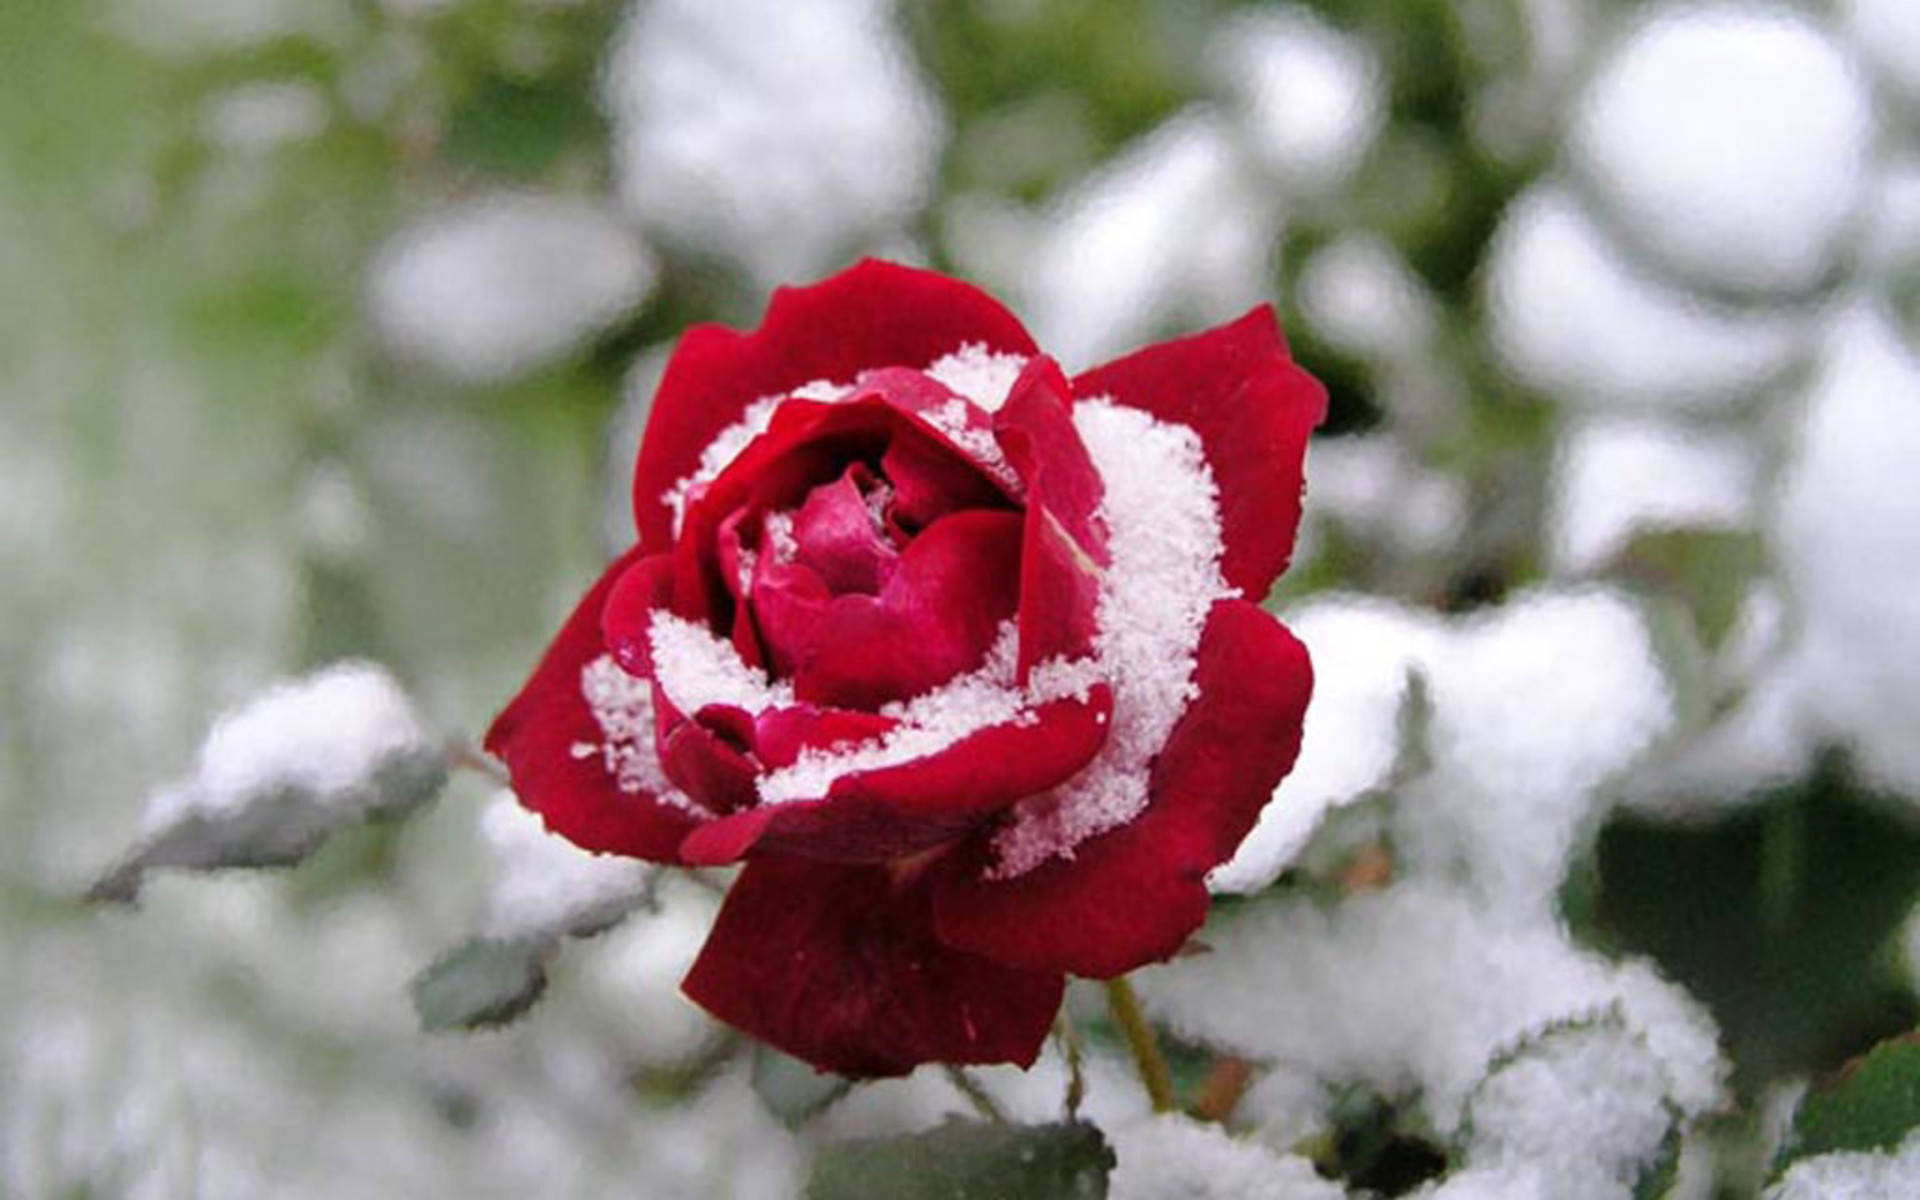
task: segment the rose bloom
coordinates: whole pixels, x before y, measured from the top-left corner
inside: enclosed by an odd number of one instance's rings
[[[905,1073],[921,1062],[1031,1064],[1053,1022],[1068,974],[1106,979],[1175,954],[1206,916],[1208,871],[1230,857],[1296,756],[1312,678],[1306,649],[1258,604],[1288,561],[1299,515],[1305,442],[1324,412],[1324,390],[1290,360],[1271,308],[1067,378],[1008,311],[976,288],[927,272],[871,260],[819,284],[778,291],[756,332],[703,325],[683,336],[658,388],[635,475],[638,542],[594,584],[485,742],[508,766],[517,795],[555,831],[586,849],[690,866],[744,862],[683,990],[719,1018],[822,1069],[862,1077]]]

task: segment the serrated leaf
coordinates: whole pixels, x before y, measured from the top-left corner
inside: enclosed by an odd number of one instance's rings
[[[1099,1200],[1106,1195],[1115,1156],[1097,1128],[1084,1123],[1029,1126],[993,1125],[953,1120],[938,1128],[918,1135],[848,1141],[823,1148],[816,1159],[805,1195],[811,1200],[996,1200],[1003,1197],[1057,1197],[1066,1200]]]
[[[545,965],[554,948],[552,940],[544,938],[505,939],[483,937],[471,939],[444,955],[414,979],[409,990],[422,1027],[429,1032],[489,1028],[510,1022],[526,1011],[543,993],[547,980]]]
[[[853,1084],[848,1079],[818,1070],[804,1062],[764,1045],[755,1045],[751,1062],[751,1086],[768,1110],[789,1128],[796,1128],[847,1092]]]
[[[1801,1158],[1839,1151],[1883,1151],[1896,1149],[1909,1133],[1920,1126],[1920,1032],[1884,1042],[1849,1064],[1830,1082],[1813,1090],[1803,1099],[1774,1168],[1776,1176]]]

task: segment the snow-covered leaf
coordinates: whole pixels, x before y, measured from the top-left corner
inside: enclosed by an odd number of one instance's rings
[[[438,794],[448,771],[442,749],[428,738],[406,697],[385,670],[366,663],[343,663],[270,688],[218,720],[201,746],[194,774],[155,793],[146,806],[144,834],[134,848],[89,890],[93,900],[132,901],[148,869],[171,867],[199,870],[290,865],[301,860],[337,829],[372,819],[402,816]]]
[[[522,1015],[541,995],[547,983],[545,964],[554,946],[548,938],[526,937],[518,938],[474,938],[442,956],[411,983],[410,992],[423,1029],[432,1031],[484,1029],[507,1023]]]
[[[807,1200],[863,1200],[885,1196],[894,1200],[964,1200],[995,1196],[1041,1196],[1075,1200],[1099,1200],[1108,1194],[1108,1179],[1116,1158],[1098,1128],[1084,1123],[1027,1126],[991,1125],[953,1120],[934,1130],[909,1136],[855,1140],[822,1148],[806,1191]]]

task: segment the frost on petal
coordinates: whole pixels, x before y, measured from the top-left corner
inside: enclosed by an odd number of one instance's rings
[[[497,796],[482,813],[481,829],[497,868],[488,901],[490,929],[502,936],[592,933],[622,918],[645,898],[654,870],[652,864],[631,858],[591,853],[552,833],[508,791]]]
[[[935,105],[892,23],[891,6],[878,0],[840,0],[811,4],[765,4],[750,0],[651,0],[637,6],[609,56],[603,99],[613,125],[616,178],[624,201],[650,227],[676,242],[736,262],[761,284],[815,276],[848,253],[896,234],[927,199],[941,140]]]
[[[1159,1115],[1110,1132],[1117,1161],[1109,1194],[1113,1200],[1165,1200],[1171,1196],[1191,1200],[1343,1200],[1347,1193],[1336,1183],[1320,1177],[1310,1160],[1296,1155],[1280,1155],[1256,1143],[1234,1138],[1218,1126],[1200,1123],[1183,1115]]]
[[[654,287],[655,265],[635,234],[610,213],[595,204],[559,196],[516,194],[471,201],[394,237],[370,266],[368,302],[375,327],[395,350],[462,381],[488,381],[510,377],[550,361],[571,350],[637,305]]]
[[[1831,265],[1860,199],[1872,131],[1872,103],[1862,71],[1812,18],[1788,10],[1720,0],[1714,3],[1669,3],[1653,9],[1602,65],[1580,107],[1573,133],[1574,146],[1592,181],[1624,218],[1633,235],[1682,270],[1715,283],[1743,289],[1794,291],[1816,284]]]
[[[1330,909],[1307,897],[1289,897],[1236,908],[1208,927],[1212,953],[1153,968],[1138,976],[1145,1004],[1183,1035],[1338,1082],[1361,1083],[1387,1095],[1419,1089],[1425,1110],[1443,1135],[1458,1126],[1467,1097],[1499,1052],[1554,1023],[1617,1011],[1669,1072],[1669,1098],[1689,1115],[1707,1110],[1722,1096],[1724,1067],[1718,1055],[1714,1027],[1699,1006],[1640,966],[1615,964],[1574,946],[1548,917],[1517,918],[1447,885],[1412,878],[1384,890],[1352,896]],[[1418,997],[1419,1020],[1408,1020],[1410,997]]]

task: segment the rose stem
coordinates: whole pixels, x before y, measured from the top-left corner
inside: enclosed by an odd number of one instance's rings
[[[994,1124],[1007,1124],[1006,1116],[993,1099],[976,1080],[956,1065],[946,1064],[944,1069],[950,1082],[962,1093],[980,1116]]]
[[[448,743],[445,749],[445,758],[450,768],[463,768],[477,773],[504,787],[511,787],[511,780],[502,766],[491,757],[481,753],[464,740],[455,740]]]
[[[1176,1108],[1170,1071],[1160,1049],[1155,1034],[1145,1021],[1133,989],[1125,977],[1117,977],[1106,982],[1110,1013],[1125,1037],[1134,1057],[1138,1073],[1156,1113],[1172,1112]]]
[[[1068,1080],[1064,1103],[1066,1115],[1069,1121],[1077,1121],[1079,1111],[1085,1092],[1085,1086],[1082,1048],[1077,1029],[1065,1005],[1063,1005],[1056,1021],[1055,1032],[1061,1044],[1068,1072]]]

